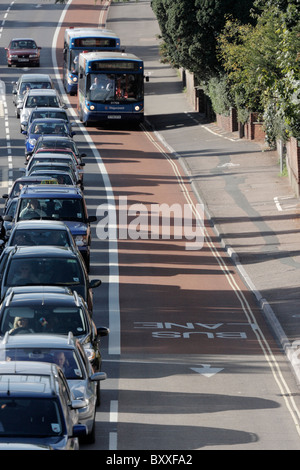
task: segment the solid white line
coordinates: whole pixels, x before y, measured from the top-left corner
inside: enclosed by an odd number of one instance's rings
[[[119,294],[119,277],[118,248],[117,241],[109,239],[109,247],[108,251],[109,257],[109,276],[108,280],[109,312],[109,323],[110,333],[108,336],[108,353],[114,355],[120,355],[121,350],[120,337],[120,317]],[[69,6],[73,0],[69,0],[66,5],[62,13],[55,32],[52,43],[52,58],[55,77],[57,81],[64,100],[69,102],[69,111],[76,120],[87,142],[93,153],[98,166],[99,170],[102,175],[108,201],[112,210],[116,211],[115,201],[112,186],[107,171],[100,154],[88,132],[80,122],[76,113],[71,106],[68,97],[65,92],[57,64],[56,55],[57,38],[65,16]]]

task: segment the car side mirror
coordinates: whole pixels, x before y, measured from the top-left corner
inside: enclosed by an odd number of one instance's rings
[[[108,336],[109,332],[110,332],[109,328],[102,326],[98,327],[97,328],[97,335],[102,337],[104,336]]]
[[[89,282],[89,287],[91,288],[95,288],[100,286],[101,284],[101,280],[97,279],[94,279]]]

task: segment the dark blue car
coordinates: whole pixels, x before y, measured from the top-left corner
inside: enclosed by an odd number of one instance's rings
[[[54,364],[37,362],[7,361],[0,364],[1,383],[0,388],[0,417],[1,421],[0,432],[0,444],[10,444],[15,449],[30,445],[40,446],[40,448],[58,450],[75,450],[79,448],[78,437],[86,436],[87,430],[86,426],[78,423],[79,419],[78,410],[87,404],[82,400],[75,400],[70,390],[66,379],[60,367]]]
[[[73,137],[77,132],[72,131],[66,121],[62,119],[44,118],[39,118],[41,119],[36,119],[31,123],[29,127],[26,131],[21,132],[26,135],[25,144],[25,155],[31,153],[39,137],[45,135],[64,136]]]
[[[81,253],[86,264],[87,269],[89,272],[90,262],[91,228],[90,224],[97,221],[97,216],[88,216],[86,202],[82,192],[79,188],[68,186],[54,185],[41,185],[27,186],[23,188],[18,199],[17,207],[14,216],[10,218],[5,217],[6,223],[15,223],[21,220],[40,219],[61,220],[68,226]],[[34,203],[35,208],[31,207]]]

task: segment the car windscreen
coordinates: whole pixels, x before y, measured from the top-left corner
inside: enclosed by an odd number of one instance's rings
[[[65,111],[61,111],[59,110],[55,111],[53,110],[49,111],[43,110],[41,111],[37,110],[33,110],[31,114],[29,119],[31,123],[35,119],[47,118],[56,119],[62,119],[66,121],[68,121],[68,117]]]
[[[58,257],[34,257],[23,259],[13,258],[10,262],[5,272],[5,285],[9,287],[31,285],[58,285],[69,286],[74,288],[83,284],[84,280],[81,266],[79,262],[76,258]]]
[[[0,398],[0,438],[7,437],[12,437],[16,438],[21,437],[56,437],[62,435],[64,425],[62,420],[61,411],[55,398],[37,398],[28,396],[16,398],[8,395]]]
[[[76,221],[85,223],[86,221],[84,210],[83,201],[81,198],[64,198],[60,197],[46,198],[27,198],[23,197],[20,202],[17,219],[20,220],[43,219],[53,219],[65,221]]]
[[[45,362],[57,364],[63,371],[68,380],[81,379],[84,377],[84,372],[81,364],[73,349],[66,349],[38,347],[19,347],[13,348],[7,347],[9,348],[0,349],[0,361],[27,361]]]
[[[48,245],[61,246],[71,246],[71,241],[67,231],[63,229],[64,230],[58,230],[49,229],[42,227],[44,228],[34,228],[20,229],[14,230],[10,237],[8,242],[8,246],[13,246],[17,245],[20,246]]]
[[[57,97],[55,96],[49,96],[43,95],[39,96],[39,95],[36,96],[28,95],[25,104],[25,108],[46,107],[44,106],[55,107],[59,107],[59,103]]]

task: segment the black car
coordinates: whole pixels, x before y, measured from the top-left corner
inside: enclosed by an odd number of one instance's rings
[[[102,362],[100,344],[100,337],[109,335],[109,329],[103,326],[97,327],[91,317],[86,304],[81,296],[65,287],[53,286],[24,286],[22,287],[15,287],[8,290],[0,305],[0,336],[4,336],[6,332],[14,335],[19,334],[40,333],[62,334],[67,335],[70,331],[78,339],[84,348],[88,358],[92,365],[95,371],[100,371]],[[27,324],[17,324],[20,317],[27,320]]]
[[[0,444],[11,444],[13,449],[21,449],[31,444],[49,450],[79,450],[78,438],[88,435],[86,426],[78,422],[79,417],[78,410],[86,405],[84,400],[75,400],[67,381],[59,366],[49,363],[14,361],[0,362],[0,374],[1,378],[0,387]]]
[[[11,231],[9,238],[5,246],[33,246],[42,245],[67,246],[72,248],[75,250],[77,247],[69,227],[61,221],[47,220],[29,220],[25,221],[21,221],[16,223]]]
[[[9,254],[4,269],[1,282],[1,299],[10,287],[25,286],[63,286],[68,287],[82,296],[87,305],[91,314],[93,310],[93,296],[92,289],[99,286],[102,281],[96,280],[89,281],[89,279],[84,261],[79,252],[68,247],[50,246],[16,246]]]

